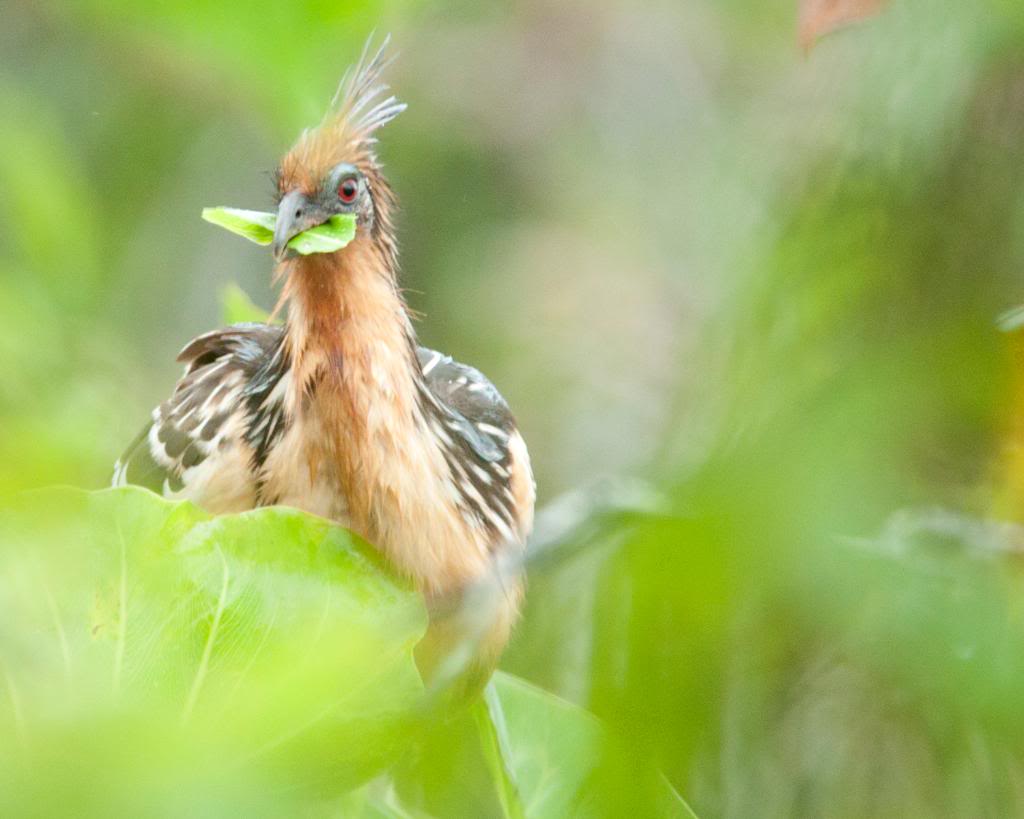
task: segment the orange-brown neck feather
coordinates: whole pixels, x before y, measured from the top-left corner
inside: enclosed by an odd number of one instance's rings
[[[368,236],[362,236],[333,255],[304,257],[287,263],[289,314],[286,341],[292,376],[286,400],[289,414],[305,432],[299,436],[311,485],[331,484],[345,500],[344,520],[348,526],[381,549],[401,571],[411,577],[428,596],[442,595],[479,578],[491,563],[486,530],[469,525],[454,497],[456,489],[442,448],[424,414],[414,332],[394,276],[388,249]]]
[[[367,236],[361,236],[335,254],[312,255],[288,262],[286,289],[289,305],[287,344],[293,370],[293,412],[314,411],[325,432],[318,446],[309,452],[311,473],[326,463],[336,475],[349,504],[350,524],[366,538],[377,540],[381,534],[375,524],[374,492],[382,489],[373,477],[381,471],[375,459],[394,456],[395,443],[409,433],[400,426],[411,421],[417,412],[415,337],[395,276],[389,251]]]

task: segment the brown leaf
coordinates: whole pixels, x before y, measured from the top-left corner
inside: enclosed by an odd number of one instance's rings
[[[887,0],[800,0],[799,25],[799,41],[805,51],[809,51],[819,38],[846,25],[865,19],[881,11]]]

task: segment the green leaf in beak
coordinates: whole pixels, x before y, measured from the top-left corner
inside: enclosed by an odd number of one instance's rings
[[[288,247],[303,255],[334,252],[344,247],[355,238],[356,218],[354,214],[335,214],[326,222],[294,236],[288,243]],[[261,245],[268,245],[272,242],[277,216],[272,213],[224,207],[202,209],[202,218]]]
[[[346,246],[355,237],[356,225],[356,217],[351,214],[334,214],[327,222],[309,229],[293,237],[288,243],[288,247],[303,255],[333,252]]]

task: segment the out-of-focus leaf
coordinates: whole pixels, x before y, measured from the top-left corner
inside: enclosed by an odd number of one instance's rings
[[[335,804],[335,810],[330,816],[347,819],[411,819],[414,815],[418,819],[430,819],[429,815],[419,810],[413,814],[402,805],[388,776],[383,776],[362,787],[346,794]]]
[[[50,111],[37,96],[8,82],[8,76],[0,74],[0,99],[11,120],[0,134],[0,187],[4,192],[0,205],[6,241],[0,240],[0,258],[6,263],[13,263],[18,273],[10,282],[21,287],[42,287],[57,307],[84,309],[95,299],[99,283],[111,273],[102,262],[97,239],[99,220],[96,192],[89,183],[86,169],[78,159],[74,141],[61,126],[59,111]],[[41,196],[40,191],[60,189],[60,197]],[[54,227],[60,224],[59,241],[54,234]],[[74,270],[74,276],[65,275],[68,270]]]
[[[1018,521],[1024,519],[1024,331],[1024,307],[1005,313],[998,321],[999,328],[1005,333],[1010,389],[1002,423],[1002,441],[995,458],[995,482],[991,512],[1004,519]]]
[[[355,216],[350,214],[335,214],[325,223],[309,229],[292,238],[288,243],[288,247],[303,255],[334,252],[346,246],[355,237],[356,223]]]
[[[376,774],[398,754],[407,738],[409,711],[423,690],[411,653],[426,624],[420,597],[386,575],[375,553],[342,528],[293,510],[271,508],[213,519],[189,504],[169,503],[144,490],[131,488],[91,493],[61,489],[22,496],[0,513],[0,726],[0,815],[54,814],[74,803],[77,815],[151,815],[155,812],[225,815],[234,811],[284,815],[309,802],[339,794]]]
[[[208,100],[232,100],[241,96],[247,105],[259,108],[262,118],[290,124],[290,129],[308,124],[309,118],[321,115],[324,99],[333,91],[338,77],[324,65],[333,66],[338,54],[357,55],[372,21],[379,21],[382,9],[366,0],[351,0],[341,3],[318,0],[285,6],[270,0],[252,0],[243,5],[230,1],[206,6],[182,0],[172,0],[144,8],[126,0],[92,0],[71,6],[54,4],[51,11],[86,36],[114,27],[132,48],[144,54],[158,43],[170,49],[169,75],[164,82],[187,84],[194,92],[193,102]],[[140,72],[136,64],[132,78]],[[416,2],[401,5],[415,7]]]
[[[217,225],[258,244],[267,245],[272,242],[276,219],[276,215],[272,213],[224,207],[203,208],[202,218],[211,223]]]
[[[881,11],[887,0],[800,0],[799,37],[800,44],[805,50],[809,50],[819,38],[846,25],[871,17]]]
[[[504,816],[508,819],[523,819],[525,812],[514,777],[505,760],[505,754],[502,749],[503,741],[507,746],[507,737],[501,711],[501,703],[495,699],[492,688],[489,686],[482,701],[478,702],[474,712],[482,750]]]
[[[996,323],[999,330],[1006,333],[1012,333],[1024,328],[1024,306],[1018,306],[1004,312],[997,317]]]
[[[225,323],[230,324],[253,322],[258,323],[270,323],[270,314],[254,303],[245,291],[235,283],[231,283],[223,288],[221,295],[222,315]],[[279,324],[281,320],[275,320],[274,323]]]
[[[597,718],[583,710],[513,676],[498,671],[487,686],[484,697],[491,727],[484,727],[484,744],[507,816],[534,819],[601,814],[596,785],[608,737],[605,729]],[[658,803],[660,815],[696,819],[695,815],[667,782],[659,778],[663,786]]]

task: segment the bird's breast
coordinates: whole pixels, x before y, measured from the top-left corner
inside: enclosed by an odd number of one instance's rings
[[[332,520],[350,528],[347,498],[336,471],[319,446],[326,436],[318,417],[304,414],[293,421],[264,463],[261,496],[264,503],[291,506]]]
[[[321,375],[313,389],[291,404],[294,408],[289,427],[263,465],[262,502],[291,506],[338,521],[381,549],[393,564],[428,594],[443,594],[462,588],[483,576],[492,566],[492,547],[488,534],[465,515],[459,505],[460,493],[441,448],[415,399],[403,400],[401,382],[387,366],[387,358],[379,355],[366,360],[365,372],[359,377],[351,358],[346,359],[345,377],[331,373]]]

